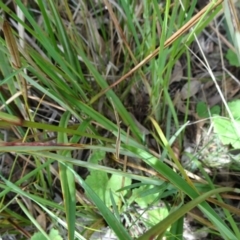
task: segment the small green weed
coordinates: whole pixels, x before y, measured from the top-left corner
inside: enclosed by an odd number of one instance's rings
[[[225,56],[231,66],[239,67],[240,66],[240,62],[239,62],[237,54],[231,49],[230,48],[227,52],[227,54]]]
[[[205,102],[200,102],[197,104],[197,108],[196,108],[198,116],[201,118],[207,118],[213,115],[214,114],[220,114],[220,106],[217,105],[210,108],[209,109]]]
[[[31,240],[63,240],[63,239],[59,234],[58,230],[54,229],[51,229],[49,234],[48,237],[48,238],[40,232],[36,233],[32,236]]]
[[[230,117],[226,118],[220,118],[217,114],[213,119],[214,129],[217,134],[221,140],[223,144],[231,144],[234,149],[240,148],[240,111],[239,113],[240,106],[240,102],[238,99],[237,101],[233,101],[228,103],[228,106],[233,118],[232,120]]]

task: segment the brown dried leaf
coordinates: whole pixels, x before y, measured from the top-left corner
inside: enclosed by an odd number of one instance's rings
[[[177,82],[181,80],[183,76],[183,69],[181,64],[179,60],[178,60],[175,65],[171,76],[170,83],[170,84],[174,82]]]
[[[181,91],[181,98],[184,100],[195,95],[200,89],[201,87],[201,82],[197,80],[193,80],[189,82],[184,85]]]
[[[203,89],[204,92],[201,94],[200,95],[201,100],[206,101],[207,101],[208,104],[210,108],[211,107],[221,102],[221,98],[213,82],[208,82],[204,84]],[[234,79],[230,78],[228,78],[224,83],[220,84],[219,85],[227,100],[231,100],[239,91],[240,93],[240,85]]]
[[[7,20],[4,20],[2,29],[4,34],[5,40],[8,50],[10,54],[11,61],[13,68],[17,69],[21,68],[20,54],[18,48],[17,42],[15,38],[11,27]],[[22,86],[22,92],[24,99],[26,107],[23,110],[24,116],[27,120],[28,119],[30,118],[28,112],[28,98],[27,85],[26,81],[20,73],[18,76],[18,77],[20,80]]]
[[[36,219],[37,221],[44,230],[46,230],[46,224],[47,226],[46,219],[46,214],[45,216],[44,212],[41,212],[37,217]]]

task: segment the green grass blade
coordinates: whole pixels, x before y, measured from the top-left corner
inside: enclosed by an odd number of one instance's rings
[[[59,161],[60,178],[62,190],[63,191],[64,205],[65,209],[68,228],[68,239],[70,240],[74,240],[75,225],[76,217],[76,196],[75,181],[73,173],[68,170],[73,168],[73,165],[70,163],[66,163],[64,164],[60,162]],[[70,116],[70,112],[65,112],[62,116],[59,126],[63,127],[67,127],[69,120]],[[68,143],[68,139],[66,134],[62,133],[58,133],[58,143]],[[71,154],[70,151],[63,151],[63,150],[58,152],[60,155],[65,156],[69,156],[70,158]]]

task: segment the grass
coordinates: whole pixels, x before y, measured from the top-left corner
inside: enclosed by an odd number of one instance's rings
[[[181,163],[179,152],[183,151],[183,134],[188,124],[188,117],[191,112],[191,96],[186,98],[182,123],[177,103],[170,93],[170,88],[173,69],[178,61],[185,61],[184,74],[190,85],[193,69],[191,47],[196,38],[222,10],[221,1],[214,1],[201,11],[196,14],[196,1],[160,2],[154,0],[150,2],[126,1],[95,3],[91,1],[38,1],[24,5],[22,1],[16,0],[16,6],[21,14],[16,14],[10,5],[0,2],[2,14],[3,35],[0,39],[1,100],[0,125],[7,138],[1,140],[0,147],[2,154],[2,169],[0,187],[0,219],[2,228],[0,233],[14,236],[18,239],[52,239],[57,236],[66,239],[99,239],[98,233],[109,227],[118,239],[183,239],[184,221],[189,211],[197,207],[201,214],[191,216],[202,226],[206,226],[211,238],[222,236],[219,239],[240,239],[239,225],[233,214],[239,215],[239,210],[224,199],[223,193],[239,193],[239,189],[231,187],[223,187],[207,174],[205,168],[199,166],[200,172],[198,180],[193,180],[194,175],[185,170]],[[215,212],[216,205],[222,209],[222,217]],[[157,210],[164,210],[160,215]]]

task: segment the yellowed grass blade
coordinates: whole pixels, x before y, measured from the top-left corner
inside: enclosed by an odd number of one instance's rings
[[[231,35],[236,52],[238,58],[239,64],[240,62],[240,27],[239,20],[238,18],[236,9],[234,4],[232,0],[224,0],[224,11],[226,20],[228,25],[229,31]]]
[[[12,67],[15,69],[20,69],[21,67],[20,55],[18,49],[18,47],[10,26],[8,22],[5,20],[3,23],[3,31],[6,43],[10,54]],[[28,111],[27,112],[28,107],[27,100],[28,100],[27,91],[27,85],[25,79],[21,76],[23,75],[18,74],[18,77],[20,81],[20,84],[22,93],[25,103],[25,107],[23,115],[27,119],[29,118]]]

